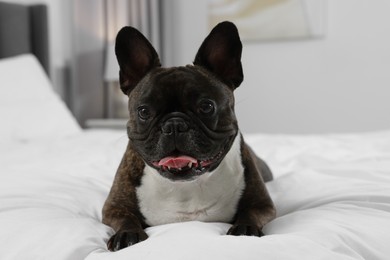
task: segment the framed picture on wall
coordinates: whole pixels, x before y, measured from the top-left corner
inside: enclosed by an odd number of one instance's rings
[[[234,22],[237,26],[240,32],[241,38],[245,41],[281,40],[315,38],[323,37],[325,33],[326,0],[231,0],[208,0],[209,8],[209,27],[212,28],[218,23],[222,21],[227,20]]]

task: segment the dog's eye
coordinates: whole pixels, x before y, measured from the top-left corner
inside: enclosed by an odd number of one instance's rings
[[[151,115],[151,113],[150,109],[146,106],[142,106],[138,108],[138,114],[139,118],[143,120],[147,120],[150,119]]]
[[[200,114],[207,115],[212,115],[214,113],[215,109],[215,103],[213,101],[209,100],[205,100],[201,102],[200,103],[198,106],[198,111]]]

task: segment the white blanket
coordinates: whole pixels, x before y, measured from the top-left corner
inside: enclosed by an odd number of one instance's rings
[[[265,227],[265,238],[225,236],[229,224],[192,222],[151,227],[146,230],[150,239],[115,253],[107,252],[105,243],[113,233],[111,229],[101,223],[101,209],[110,187],[116,170],[127,142],[125,132],[105,131],[86,131],[65,138],[20,142],[4,142],[0,148],[0,259],[225,259],[388,259],[390,253],[390,132],[354,135],[324,136],[287,136],[255,135],[247,137],[248,142],[270,165],[277,179],[267,184],[277,208],[278,217]]]

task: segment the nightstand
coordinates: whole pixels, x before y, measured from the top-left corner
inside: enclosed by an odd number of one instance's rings
[[[85,123],[85,127],[91,129],[91,128],[100,129],[109,129],[126,130],[127,119],[87,119]]]

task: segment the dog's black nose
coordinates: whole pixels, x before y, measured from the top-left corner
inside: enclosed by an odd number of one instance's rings
[[[162,126],[162,133],[168,135],[176,134],[180,133],[187,132],[189,128],[188,124],[184,119],[176,117],[175,117],[168,119]]]

